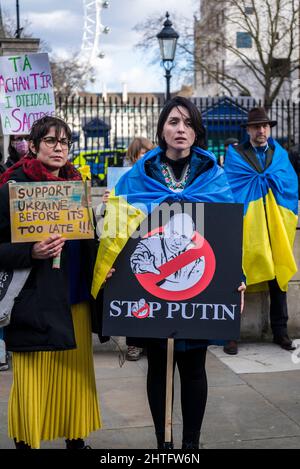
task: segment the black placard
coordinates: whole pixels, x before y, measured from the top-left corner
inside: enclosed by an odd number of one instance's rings
[[[238,339],[240,330],[240,310],[241,294],[237,291],[242,279],[242,238],[243,208],[241,204],[188,203],[181,202],[171,206],[166,204],[156,209],[139,227],[139,236],[135,233],[118,257],[114,266],[116,270],[112,278],[107,281],[104,292],[103,334],[133,337],[139,337],[211,339]]]

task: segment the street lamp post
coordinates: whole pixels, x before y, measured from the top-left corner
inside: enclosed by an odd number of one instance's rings
[[[16,10],[17,26],[15,36],[18,39],[22,38],[21,37],[21,33],[23,29],[23,28],[20,27],[20,15],[19,4],[19,0],[16,0]]]
[[[174,66],[173,64],[175,56],[177,42],[179,35],[172,27],[172,23],[169,19],[169,14],[170,13],[166,12],[166,19],[164,23],[164,27],[157,35],[160,47],[162,61],[166,72],[165,79],[166,77],[166,100],[168,101],[170,98],[170,87],[171,71]]]

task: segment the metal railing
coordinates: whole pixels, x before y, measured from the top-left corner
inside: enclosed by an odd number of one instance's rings
[[[99,95],[87,96],[58,96],[56,102],[57,113],[68,122],[73,132],[73,141],[72,158],[96,151],[101,152],[102,157],[110,157],[109,165],[121,165],[122,159],[131,140],[138,136],[147,137],[155,143],[156,139],[156,128],[159,114],[164,104],[163,97],[129,97],[128,102],[123,102],[120,96],[116,95],[105,100]],[[222,96],[211,98],[191,98],[202,113],[203,122],[207,132],[207,147],[218,157],[224,154],[224,141],[229,137],[234,137],[241,141],[246,138],[246,131],[241,127],[241,123],[246,122],[249,109],[255,106],[263,106],[262,102],[250,97],[231,98]],[[300,103],[295,103],[288,100],[276,100],[268,111],[269,117],[277,122],[277,126],[272,129],[272,136],[288,150],[300,144],[300,124],[299,120],[300,110]]]

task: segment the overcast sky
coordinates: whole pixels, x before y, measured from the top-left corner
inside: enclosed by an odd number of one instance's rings
[[[200,2],[193,0],[110,0],[110,9],[103,9],[101,21],[103,25],[110,27],[111,31],[108,35],[101,35],[100,41],[102,50],[105,54],[105,59],[97,59],[96,68],[96,80],[93,91],[102,92],[104,87],[109,91],[122,91],[122,82],[126,82],[128,91],[140,92],[145,91],[165,91],[165,81],[163,69],[158,66],[150,66],[140,52],[136,51],[133,46],[138,41],[138,35],[131,29],[139,22],[152,14],[159,16],[168,10],[172,21],[172,13],[189,18],[193,21],[193,15]],[[59,56],[64,57],[71,52],[79,51],[81,47],[84,23],[83,6],[84,0],[19,0],[22,26],[22,20],[27,19],[31,24],[30,29],[34,36],[44,39],[49,45],[54,53]],[[3,14],[8,13],[15,19],[16,13],[16,0],[0,0]]]

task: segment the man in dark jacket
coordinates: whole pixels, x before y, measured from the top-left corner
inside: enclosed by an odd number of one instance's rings
[[[248,115],[248,121],[242,126],[246,128],[249,137],[247,141],[235,147],[230,147],[226,161],[225,170],[236,202],[244,204],[243,268],[249,286],[256,285],[257,289],[263,289],[267,283],[270,294],[270,320],[274,343],[286,350],[295,350],[292,342],[288,335],[287,326],[288,319],[287,300],[287,293],[288,283],[297,270],[296,264],[292,250],[293,241],[297,224],[298,192],[296,175],[288,159],[287,153],[275,140],[270,137],[271,129],[278,123],[268,118],[265,108],[253,108]],[[225,353],[233,354],[237,353],[237,344],[231,341],[224,349]]]
[[[299,144],[297,145],[293,145],[290,150],[289,153],[289,158],[292,165],[297,175],[298,179],[298,199],[300,199],[300,146]]]

